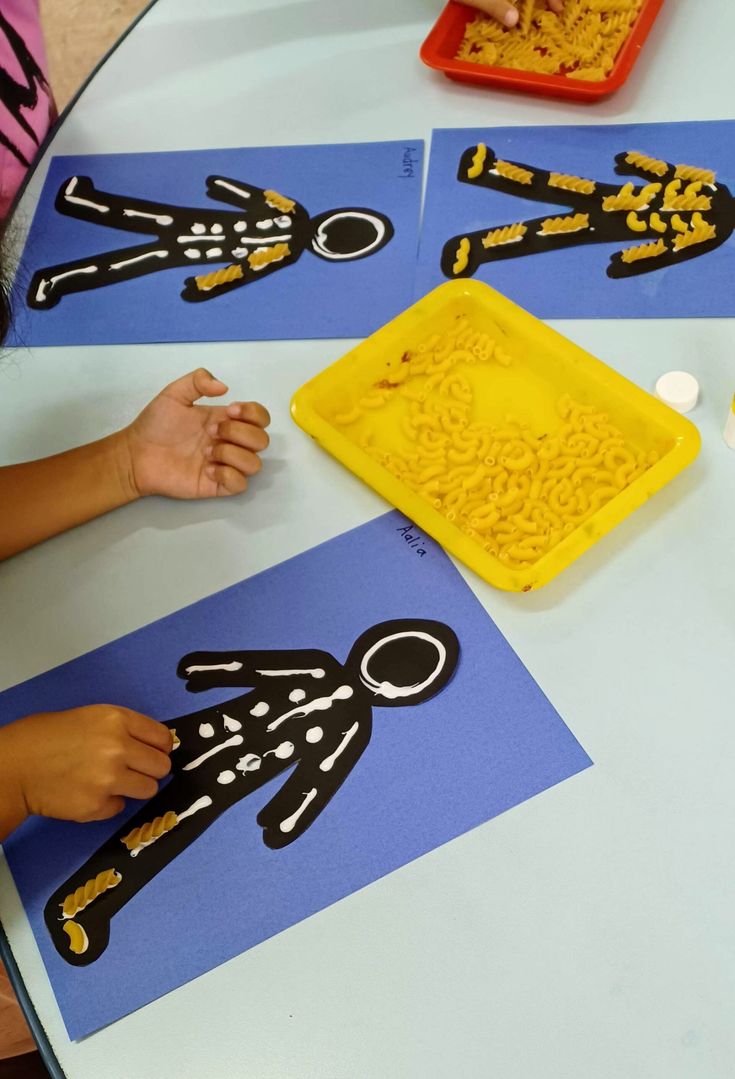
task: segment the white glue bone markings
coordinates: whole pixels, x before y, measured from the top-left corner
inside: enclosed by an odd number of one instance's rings
[[[227,748],[237,746],[243,744],[243,739],[242,735],[234,735],[225,741],[214,746],[194,760],[185,765],[183,770],[187,771],[192,770],[214,755]]]
[[[261,767],[262,759],[258,754],[250,753],[239,759],[236,765],[236,769],[244,774],[249,772],[256,771]]]
[[[204,722],[199,725],[199,734],[201,738],[208,739],[214,737],[215,732],[212,723]]]
[[[267,715],[270,709],[268,703],[262,701],[255,704],[254,706],[250,711],[250,715],[256,718],[261,718]]]
[[[110,270],[117,270],[129,265],[149,259],[154,258],[166,258],[170,253],[166,250],[161,249],[152,252],[148,252],[125,260],[110,264]]]
[[[266,751],[263,755],[264,758],[270,755],[275,755],[280,760],[286,760],[293,755],[295,748],[294,743],[287,741],[280,744],[273,750]]]
[[[227,785],[233,782],[236,778],[235,773],[231,770],[225,770],[218,774],[217,782],[222,785]]]
[[[375,227],[376,239],[360,251],[361,256],[366,255],[381,244],[385,236],[386,229],[382,221],[374,215],[353,211],[349,212],[339,212],[332,215],[321,224],[312,242],[312,246],[322,257],[335,261],[355,258],[354,252],[333,252],[326,246],[327,238],[325,228],[342,218],[358,219],[368,221]]]
[[[168,215],[158,215],[151,213],[137,210],[130,208],[126,208],[122,211],[124,217],[136,217],[149,219],[162,226],[168,226],[172,225],[174,220],[172,216]]]
[[[229,733],[233,733],[242,730],[242,724],[237,720],[223,713],[222,717],[224,722],[224,728]]]
[[[188,234],[182,234],[177,237],[177,242],[180,244],[195,242],[221,241],[222,237],[220,235],[211,233],[198,235]]]
[[[342,740],[334,752],[320,763],[319,767],[321,771],[326,772],[330,771],[338,757],[342,754],[359,730],[359,723],[355,722],[344,735]]]
[[[306,739],[307,743],[314,744],[320,742],[323,736],[323,728],[316,726],[308,730],[306,734]]]
[[[90,265],[55,275],[48,279],[42,279],[39,284],[36,294],[36,302],[43,302],[47,297],[47,289],[55,286],[56,282],[68,277],[80,274],[88,274],[98,272],[98,265]]]
[[[215,179],[214,184],[231,191],[240,197],[248,199],[251,197],[251,194],[238,186],[221,179]]]
[[[298,821],[310,804],[317,797],[317,788],[312,788],[305,796],[304,800],[297,810],[289,817],[280,824],[280,831],[284,833],[288,833],[292,831]]]
[[[348,700],[353,696],[353,690],[349,685],[339,686],[332,695],[314,699],[299,706],[285,713],[271,722],[267,727],[268,732],[273,731],[284,722],[291,718],[304,718],[315,711],[326,711],[331,708],[335,701]]]
[[[322,668],[315,668],[313,669],[285,670],[256,670],[258,675],[266,677],[289,677],[303,675],[311,676],[316,679],[321,679],[325,677],[325,670]]]
[[[213,671],[220,671],[234,672],[242,669],[243,664],[238,661],[232,661],[227,663],[206,665],[193,665],[186,668],[186,672],[187,676],[200,672]]]
[[[66,186],[64,193],[64,199],[73,204],[90,207],[102,213],[108,213],[111,207],[100,204],[73,194],[77,187],[79,181],[79,177],[73,177]]]
[[[434,680],[444,667],[446,660],[446,649],[440,640],[426,633],[419,631],[403,631],[388,636],[378,641],[367,651],[362,660],[360,668],[360,677],[366,687],[374,693],[392,700],[416,695],[431,685]],[[423,682],[405,686],[396,686],[388,682],[378,682],[369,674],[368,665],[372,657],[385,645],[393,641],[407,638],[414,638],[428,642],[434,646],[438,654],[438,662],[434,669]]]
[[[290,692],[289,696],[289,700],[293,703],[299,703],[306,698],[306,693],[303,689],[297,688]]]

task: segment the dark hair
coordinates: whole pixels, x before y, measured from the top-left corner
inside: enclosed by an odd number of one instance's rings
[[[0,268],[0,346],[3,344],[10,328],[12,315],[9,297],[9,288]]]

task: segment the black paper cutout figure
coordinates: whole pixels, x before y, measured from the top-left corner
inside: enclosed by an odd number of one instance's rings
[[[290,198],[224,176],[207,177],[207,196],[236,207],[238,212],[169,205],[98,191],[89,177],[75,176],[63,182],[54,203],[58,212],[90,223],[156,237],[153,241],[43,268],[34,274],[27,295],[28,306],[42,310],[56,305],[62,297],[167,269],[205,263],[210,267],[202,274],[187,278],[181,296],[189,302],[203,301],[251,283],[297,261],[305,249],[327,261],[351,261],[370,256],[384,247],[395,233],[388,217],[374,210],[362,208],[334,209],[310,218],[305,208]]]
[[[482,145],[468,148],[461,156],[457,179],[461,182],[495,190],[521,198],[569,208],[572,214],[556,217],[553,211],[545,216],[506,225],[494,226],[452,237],[444,246],[441,258],[442,273],[451,278],[472,276],[482,264],[586,244],[617,242],[625,245],[627,250],[613,254],[606,273],[610,278],[626,278],[682,263],[718,248],[728,240],[735,226],[735,201],[727,187],[715,181],[714,172],[689,166],[678,166],[636,153],[624,152],[615,156],[617,174],[646,180],[643,185],[628,184],[628,198],[619,198],[626,190],[617,185],[557,174],[516,162],[499,162],[492,150]],[[691,243],[695,229],[698,233],[698,242]]]
[[[427,620],[397,620],[380,623],[359,636],[344,665],[323,650],[192,653],[182,658],[177,672],[193,693],[220,687],[253,687],[250,693],[168,722],[180,742],[172,752],[172,776],[162,789],[55,891],[45,906],[45,922],[59,954],[75,966],[96,961],[108,944],[111,917],[200,835],[227,809],[292,767],[292,773],[257,816],[265,845],[277,851],[305,834],[347,778],[371,740],[373,708],[422,704],[443,690],[454,674],[461,650],[455,633],[443,623]]]

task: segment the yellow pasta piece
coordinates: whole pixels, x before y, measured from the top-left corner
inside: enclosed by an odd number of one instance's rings
[[[647,230],[648,226],[647,222],[639,219],[636,211],[630,211],[627,216],[626,221],[627,226],[631,231],[640,232],[644,232]]]
[[[626,154],[625,162],[643,171],[662,177],[668,172],[668,165],[665,161],[653,158],[641,153],[635,151],[631,151]]]
[[[489,231],[482,239],[483,246],[487,249],[497,246],[520,241],[527,232],[527,226],[521,223],[516,223]]]
[[[659,239],[658,241],[629,248],[621,252],[621,257],[623,262],[628,263],[650,258],[659,257],[669,249],[663,239]]]
[[[648,184],[636,194],[633,183],[629,182],[624,185],[617,194],[604,197],[602,205],[605,212],[624,211],[639,211],[646,208],[654,196],[660,192],[662,186],[659,182]]]
[[[579,213],[574,215],[545,219],[542,224],[538,234],[543,236],[574,232],[583,230],[589,227],[589,215],[584,213]]]
[[[471,249],[470,240],[466,237],[460,240],[457,250],[454,263],[452,268],[454,274],[458,274],[467,268],[469,261],[469,254]]]
[[[712,186],[716,183],[716,172],[711,170],[681,164],[676,166],[675,173],[675,177],[683,180],[696,181]]]
[[[663,233],[667,231],[668,227],[667,223],[661,218],[658,212],[654,212],[650,215],[649,222],[651,228],[660,233]]]
[[[274,262],[280,261],[290,255],[291,251],[288,243],[276,243],[273,247],[261,250],[257,250],[248,256],[248,262],[251,268],[257,271]]]
[[[69,948],[71,952],[77,955],[81,955],[87,950],[89,943],[87,934],[83,927],[73,921],[66,921],[63,927],[63,930],[69,938]]]
[[[267,189],[264,193],[265,200],[269,206],[282,212],[287,214],[294,210],[296,203],[291,199],[281,195],[277,192],[273,190]]]
[[[152,821],[130,831],[121,841],[126,848],[131,852],[142,846],[149,845],[174,828],[178,822],[177,813],[169,811],[162,816],[157,817]]]
[[[467,172],[467,178],[478,178],[482,173],[487,156],[487,147],[484,143],[479,143],[476,151],[472,159],[472,163]]]
[[[364,413],[358,405],[346,412],[341,413],[334,415],[334,422],[341,426],[348,426],[358,421]]]
[[[691,246],[707,242],[716,238],[716,226],[707,222],[703,221],[685,233],[678,233],[674,239],[673,248],[677,252]]]
[[[498,159],[495,164],[495,170],[497,174],[506,179],[525,185],[529,185],[532,183],[534,176],[533,172],[518,165]]]
[[[64,918],[71,918],[84,909],[100,895],[119,884],[122,878],[121,874],[116,869],[109,869],[99,873],[96,877],[89,880],[64,899],[62,906],[62,913]]]
[[[571,175],[551,172],[548,181],[549,186],[584,194],[591,194],[595,192],[596,188],[596,184],[594,181]]]
[[[519,19],[517,25],[518,32],[526,36],[531,28],[534,13],[535,5],[535,0],[517,0],[517,6],[519,6]]]
[[[677,232],[684,233],[688,231],[688,224],[681,218],[679,214],[675,213],[671,219],[672,228]]]
[[[172,737],[172,751],[178,748],[181,744],[180,738],[179,738],[175,729],[170,728],[170,732]]]
[[[203,275],[199,275],[194,278],[195,284],[198,291],[209,291],[224,284],[243,279],[244,275],[242,266],[239,264],[233,264],[225,268]]]

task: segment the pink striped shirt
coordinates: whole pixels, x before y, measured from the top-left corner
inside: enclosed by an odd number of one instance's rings
[[[46,58],[39,15],[39,0],[0,0],[0,221],[4,218],[30,164],[55,115],[53,100],[47,80]]]

